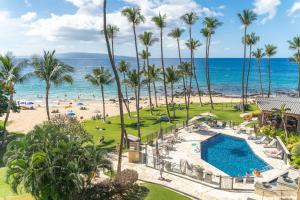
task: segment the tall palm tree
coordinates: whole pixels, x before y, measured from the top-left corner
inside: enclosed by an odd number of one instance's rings
[[[151,65],[149,65],[149,74],[148,72],[147,76],[150,82],[152,82],[154,90],[155,102],[156,107],[158,107],[157,94],[156,83],[155,85],[156,81],[160,81],[161,80],[160,73],[161,75],[161,70],[158,68],[153,64]]]
[[[274,108],[272,109],[272,113],[280,117],[282,121],[285,133],[286,141],[287,143],[288,141],[288,134],[285,121],[285,114],[292,109],[288,108],[287,108],[285,104],[282,104],[278,110],[278,108]]]
[[[203,22],[204,26],[204,27],[201,31],[202,35],[206,38],[206,76],[208,91],[210,99],[211,108],[214,109],[212,97],[211,92],[211,86],[210,75],[209,60],[210,50],[211,38],[214,33],[215,33],[215,29],[223,24],[223,23],[214,17],[206,17]]]
[[[42,57],[38,57],[36,56],[32,58],[32,64],[34,68],[34,74],[40,79],[45,82],[46,86],[46,96],[45,94],[46,107],[47,117],[49,121],[50,119],[49,104],[49,95],[52,84],[57,85],[63,84],[64,83],[68,83],[72,84],[73,80],[72,76],[70,74],[74,72],[74,68],[66,64],[59,60],[55,57],[55,51],[49,52],[51,51],[44,51],[44,55]]]
[[[184,29],[182,29],[178,27],[177,27],[172,30],[171,31],[168,35],[168,36],[173,38],[176,39],[178,51],[178,54],[180,63],[182,63],[181,52],[180,43],[180,39],[183,33],[184,33]]]
[[[297,36],[295,37],[291,40],[288,41],[289,45],[289,49],[293,50],[297,51],[296,52],[291,60],[297,63],[298,65],[298,71],[299,69],[298,74],[299,74],[298,87],[298,95],[300,98],[300,36]]]
[[[151,54],[149,52],[149,47],[153,45],[158,39],[153,37],[153,33],[151,32],[144,32],[143,34],[139,35],[139,38],[142,43],[145,47],[145,54],[148,56],[146,57],[147,73],[145,74],[149,74],[149,56],[151,56]],[[148,93],[149,99],[150,109],[151,115],[153,111],[152,107],[153,107],[151,95],[151,83],[149,78],[147,78],[147,83]],[[145,69],[144,70],[145,72]]]
[[[1,84],[3,84],[7,91],[9,95],[9,99],[5,118],[3,128],[6,129],[7,124],[12,107],[14,102],[13,98],[15,91],[15,85],[23,82],[30,77],[30,74],[23,74],[23,70],[26,64],[26,61],[17,62],[13,55],[9,53],[5,54],[7,55],[0,55],[0,72],[2,79],[0,83]]]
[[[182,78],[184,94],[185,99],[186,115],[186,121],[188,122],[189,117],[189,113],[188,109],[189,109],[188,105],[187,94],[187,88],[188,82],[187,84],[188,78],[192,76],[191,63],[187,62],[182,62],[178,67],[180,77]]]
[[[105,101],[104,94],[104,85],[108,85],[112,83],[113,82],[112,75],[110,72],[103,67],[98,67],[93,69],[92,74],[87,74],[85,77],[85,79],[94,85],[100,87],[102,99],[103,115],[103,120],[106,121]]]
[[[146,70],[146,65],[147,59],[151,54],[145,50],[141,50],[143,51],[139,53],[140,58],[143,60],[143,70],[142,68],[141,72],[145,72]]]
[[[255,35],[255,34],[253,31],[251,34],[247,34],[246,37],[247,38],[243,38],[243,42],[246,42],[246,45],[249,46],[249,56],[248,67],[246,81],[246,103],[247,105],[248,94],[249,78],[251,66],[252,54],[252,48],[260,39],[260,37]]]
[[[118,64],[118,70],[123,76],[123,83],[126,78],[126,75],[129,70],[130,66],[129,63],[124,60],[121,60]],[[127,102],[128,100],[128,93],[126,84],[125,83],[124,87],[126,98]]]
[[[277,52],[277,47],[271,44],[267,44],[266,46],[265,44],[265,53],[268,58],[268,98],[270,97],[271,91],[271,57],[275,55]]]
[[[137,8],[124,8],[122,11],[122,15],[126,17],[127,18],[129,23],[131,23],[134,35],[135,48],[136,52],[136,57],[138,76],[139,84],[137,94],[138,99],[137,102],[137,121],[138,135],[141,135],[140,130],[140,111],[139,107],[140,95],[140,64],[139,60],[137,40],[136,27],[137,26],[141,23],[143,23],[145,20],[144,16],[141,13],[141,12],[140,8],[136,7]]]
[[[262,98],[263,96],[263,90],[262,81],[261,70],[261,66],[260,64],[261,58],[265,56],[266,55],[261,48],[258,48],[256,51],[252,52],[252,54],[257,60],[258,69],[260,82],[260,91]]]
[[[175,117],[175,112],[176,108],[175,110],[174,94],[174,84],[179,81],[180,77],[178,71],[173,67],[175,66],[170,66],[172,67],[167,67],[166,70],[166,81],[169,85],[170,83],[171,89],[171,101],[173,112],[173,120]]]
[[[118,27],[114,25],[108,24],[106,28],[108,35],[109,38],[111,42],[111,46],[113,59],[114,59],[114,38],[117,33],[118,31],[119,33],[119,29]],[[103,29],[101,32],[104,33]]]
[[[252,10],[246,9],[247,10],[243,10],[243,12],[238,14],[238,16],[241,22],[244,27],[244,38],[246,38],[247,33],[247,29],[257,18],[257,16]],[[246,58],[246,43],[244,43],[244,59],[242,69],[242,112],[245,112],[245,104],[244,97],[245,99],[244,81],[245,72]]]
[[[190,49],[191,55],[191,66],[192,72],[190,78],[188,93],[188,99],[187,97],[188,104],[188,108],[189,108],[191,92],[192,90],[192,78],[194,78],[196,83],[198,94],[199,99],[201,106],[202,104],[201,95],[200,91],[200,87],[198,81],[196,73],[195,58],[195,50],[202,45],[198,40],[194,40],[193,37],[190,41],[189,39],[186,43],[186,46]]]
[[[168,102],[168,96],[166,82],[166,75],[164,63],[163,46],[163,30],[166,26],[166,15],[161,15],[159,12],[159,15],[153,17],[152,20],[155,24],[160,30],[160,41],[161,57],[161,61],[163,77],[164,93],[165,97],[165,101],[167,112],[168,117],[170,122],[171,122],[169,107]]]
[[[108,53],[110,62],[112,67],[117,85],[118,94],[119,106],[120,115],[121,133],[120,142],[118,152],[117,172],[119,174],[121,173],[122,161],[123,143],[126,133],[124,120],[123,105],[123,104],[119,102],[122,102],[122,93],[120,80],[115,62],[113,58],[113,57],[110,44],[109,41],[108,33],[106,27],[106,0],[103,0],[103,26],[105,39]]]

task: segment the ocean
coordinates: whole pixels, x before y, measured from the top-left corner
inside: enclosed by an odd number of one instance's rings
[[[73,75],[74,81],[72,85],[65,84],[57,86],[53,86],[50,92],[50,100],[55,101],[65,99],[73,99],[92,100],[100,99],[100,89],[92,85],[84,79],[85,75],[91,72],[94,67],[102,66],[111,70],[110,63],[107,58],[73,58],[67,57],[69,58],[61,58],[62,61],[74,67],[75,71]],[[212,91],[230,96],[236,96],[241,95],[241,79],[243,59],[241,58],[212,58],[210,61]],[[273,94],[280,92],[292,92],[297,90],[298,82],[298,68],[296,64],[291,62],[286,58],[273,58],[271,61],[271,85]],[[23,83],[16,85],[16,89],[15,100],[23,100],[42,101],[45,95],[45,84],[35,77]],[[258,94],[260,89],[257,63],[254,58],[252,61],[249,83],[249,94]],[[206,92],[206,82],[204,73],[205,65],[205,59],[201,58],[195,59],[198,78],[200,85],[202,91]],[[261,59],[261,67],[264,91],[267,92],[268,84],[268,70],[267,59]],[[116,98],[117,93],[116,84],[105,86],[105,99]],[[165,58],[165,66],[178,65],[178,58]],[[132,69],[136,67],[136,58],[124,57],[130,64]],[[160,67],[160,58],[150,58],[150,63]],[[141,95],[147,95],[147,89],[143,86],[145,89],[141,89]],[[162,92],[162,83],[157,83],[159,91]],[[33,70],[29,65],[25,70],[25,72],[29,72]],[[179,82],[176,87],[178,91],[182,87],[181,82]],[[117,63],[124,58],[116,57]],[[182,59],[185,61],[189,61],[189,59]],[[246,65],[247,70],[248,65]]]

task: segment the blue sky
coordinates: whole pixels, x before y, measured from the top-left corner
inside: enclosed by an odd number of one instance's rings
[[[140,6],[143,14],[147,19],[145,24],[140,25],[137,29],[138,35],[145,31],[152,31],[158,37],[158,31],[150,20],[152,16],[159,12],[167,14],[167,27],[165,31],[165,57],[177,57],[176,42],[166,35],[174,26],[186,27],[179,18],[183,13],[193,11],[197,12],[200,18],[193,28],[193,37],[204,43],[204,39],[200,34],[203,17],[208,16],[214,16],[224,23],[216,32],[213,38],[211,53],[212,57],[243,57],[241,39],[243,32],[237,14],[244,9],[253,9],[258,15],[258,20],[249,28],[249,32],[254,32],[262,38],[255,48],[263,47],[269,42],[279,47],[277,57],[288,57],[293,53],[288,50],[287,40],[300,34],[300,0],[200,0],[108,0],[108,22],[121,27],[116,39],[116,54],[134,56],[133,38],[131,28],[124,17],[120,15],[120,10],[127,6]],[[102,26],[102,15],[101,10],[102,0],[0,0],[0,32],[1,54],[10,51],[17,55],[30,55],[40,53],[44,50],[50,50],[55,49],[59,52],[96,52],[105,53],[106,49],[103,36],[99,34]],[[159,44],[157,43],[150,49],[153,57],[160,57]],[[184,45],[188,37],[186,32],[181,40],[183,55],[188,57],[188,52]],[[200,47],[195,56],[204,57],[204,47]],[[139,49],[143,49],[140,44]]]

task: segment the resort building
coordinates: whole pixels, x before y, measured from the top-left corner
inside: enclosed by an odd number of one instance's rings
[[[283,124],[281,118],[273,114],[274,109],[280,109],[282,105],[285,105],[285,108],[288,109],[284,114],[285,118],[284,119],[286,123],[287,130],[290,132],[295,132],[300,133],[300,98],[297,98],[282,96],[278,97],[264,98],[260,98],[256,99],[256,103],[260,110],[261,110],[261,114],[258,118],[259,124],[259,126],[268,125],[270,125],[275,128],[283,128]]]

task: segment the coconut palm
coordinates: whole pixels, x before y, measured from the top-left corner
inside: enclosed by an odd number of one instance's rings
[[[260,91],[262,98],[263,96],[263,88],[262,83],[261,68],[261,63],[260,65],[261,61],[260,63],[262,57],[264,57],[266,55],[261,48],[258,48],[256,51],[252,52],[252,54],[257,60],[258,69],[260,82]]]
[[[294,39],[288,41],[289,45],[289,49],[297,51],[296,52],[293,57],[293,58],[289,59],[291,60],[298,64],[298,71],[299,69],[298,74],[299,74],[298,87],[298,95],[300,98],[300,36],[297,36],[293,38]]]
[[[175,118],[175,112],[176,108],[175,110],[174,94],[174,84],[179,81],[180,77],[178,71],[173,67],[175,66],[170,66],[172,67],[167,67],[166,70],[166,81],[169,85],[170,83],[171,91],[171,101],[173,112],[173,118]]]
[[[147,59],[150,55],[150,53],[145,50],[141,50],[143,51],[139,53],[140,58],[143,60],[143,70],[142,68],[141,72],[145,72],[146,70],[146,63]]]
[[[85,79],[94,85],[100,87],[102,99],[103,115],[103,119],[105,122],[106,118],[105,105],[104,90],[104,86],[107,85],[111,84],[113,82],[112,75],[110,72],[103,67],[98,67],[93,69],[92,74],[87,74],[85,77]]]
[[[253,31],[251,34],[247,34],[246,36],[246,40],[245,38],[243,38],[243,42],[246,42],[246,45],[249,46],[249,56],[248,67],[246,81],[246,103],[247,105],[248,94],[249,78],[251,68],[252,52],[252,48],[260,39],[260,37],[255,35],[255,34]]]
[[[44,81],[46,85],[45,90],[46,88],[45,102],[46,100],[46,107],[47,117],[50,121],[49,102],[48,104],[50,90],[53,84],[56,85],[60,85],[64,83],[67,83],[72,84],[73,80],[72,76],[70,74],[74,72],[74,68],[66,64],[59,60],[55,57],[55,51],[49,52],[51,51],[44,51],[44,53],[43,57],[38,57],[36,56],[32,58],[32,64],[34,68],[34,73],[40,80]]]
[[[146,58],[147,73],[145,74],[149,74],[149,56],[151,56],[151,54],[149,52],[149,47],[153,45],[158,39],[153,37],[153,33],[151,32],[144,32],[143,34],[139,35],[139,38],[141,42],[145,47],[145,55],[147,55]],[[149,77],[147,80],[148,95],[149,97],[150,111],[152,115],[152,106],[153,108],[151,93],[151,83]],[[144,70],[145,72],[145,69]]]
[[[187,62],[182,62],[178,67],[180,77],[182,78],[184,94],[185,99],[186,115],[186,121],[188,122],[189,117],[189,113],[188,109],[189,109],[188,105],[187,96],[187,88],[188,82],[187,84],[188,78],[189,77],[191,77],[192,72],[191,67],[191,63]]]
[[[282,104],[278,110],[278,108],[274,108],[272,109],[272,113],[280,117],[283,124],[284,130],[285,132],[286,142],[288,142],[288,134],[285,121],[285,114],[292,109],[288,108],[287,108],[285,104]]]
[[[144,16],[141,13],[141,12],[140,8],[136,7],[137,8],[124,8],[122,11],[122,15],[126,17],[127,18],[129,23],[131,23],[133,31],[134,37],[135,47],[136,53],[136,57],[138,76],[139,84],[137,92],[137,98],[138,96],[137,103],[137,123],[138,133],[139,137],[141,135],[140,130],[140,112],[139,108],[140,94],[140,64],[139,60],[137,40],[136,27],[137,26],[141,23],[143,23],[145,20]]]
[[[271,91],[271,57],[275,55],[277,52],[277,47],[271,44],[267,44],[266,46],[265,44],[265,53],[268,58],[268,98],[270,97]]]
[[[212,97],[211,92],[211,84],[210,77],[209,60],[210,50],[211,38],[214,33],[215,33],[215,29],[223,24],[223,23],[214,17],[206,17],[203,22],[204,26],[204,27],[201,31],[202,35],[206,38],[206,76],[208,91],[210,99],[211,108],[214,109]]]
[[[178,51],[179,58],[180,64],[182,61],[181,55],[180,42],[180,38],[184,32],[184,29],[182,29],[178,27],[177,27],[172,30],[171,31],[168,35],[168,36],[173,38],[176,39]]]
[[[161,76],[161,70],[158,68],[153,64],[151,65],[149,65],[149,73],[147,75],[148,78],[153,85],[154,90],[155,102],[156,107],[158,107],[157,94],[156,84],[155,84],[156,82],[161,80],[160,74]]]
[[[246,38],[247,32],[247,28],[257,19],[257,15],[251,10],[248,9],[244,10],[243,11],[243,12],[238,14],[238,16],[241,22],[244,27],[244,38]],[[245,70],[246,60],[246,43],[244,43],[244,60],[242,68],[242,112],[245,112],[245,104],[244,97],[245,99],[244,81]]]
[[[164,63],[163,46],[163,30],[166,26],[166,15],[161,15],[159,12],[159,15],[152,17],[152,20],[155,24],[160,30],[160,41],[161,57],[161,61],[163,77],[164,93],[165,97],[165,101],[167,112],[167,116],[168,114],[169,121],[171,121],[169,108],[168,101],[168,96],[166,82],[166,75]]]
[[[113,58],[114,60],[114,38],[117,33],[118,31],[119,33],[119,29],[118,27],[114,25],[108,24],[106,28],[108,35],[108,36],[111,41],[111,46]],[[102,33],[104,33],[103,29],[101,32]]]
[[[107,49],[111,66],[113,70],[115,79],[117,85],[118,97],[118,101],[121,102],[122,102],[122,93],[120,80],[115,62],[113,58],[113,57],[110,44],[109,41],[108,33],[106,27],[106,0],[103,0],[103,25],[104,33],[106,44]],[[126,133],[124,120],[123,105],[122,103],[119,103],[120,119],[121,130],[121,134],[118,152],[117,172],[119,175],[121,172],[122,162],[123,142],[124,138],[126,138],[127,140]]]
[[[123,83],[126,78],[126,75],[129,70],[130,65],[129,64],[129,63],[124,60],[121,60],[118,64],[118,70],[123,76]],[[127,101],[128,99],[128,93],[126,84],[125,83],[124,88]]]
[[[26,61],[24,61],[18,62],[11,53],[7,53],[6,55],[0,55],[0,73],[2,78],[0,80],[1,80],[0,85],[2,83],[9,95],[9,99],[5,118],[3,128],[6,129],[7,124],[13,104],[14,100],[13,99],[15,91],[15,85],[23,82],[30,77],[30,74],[23,74],[23,70],[26,64]]]
[[[195,12],[189,12],[191,13],[187,13],[182,16],[181,15],[181,20],[185,21],[183,22],[186,23],[189,27],[189,38],[191,41],[192,37],[192,27],[196,22],[199,18]]]

